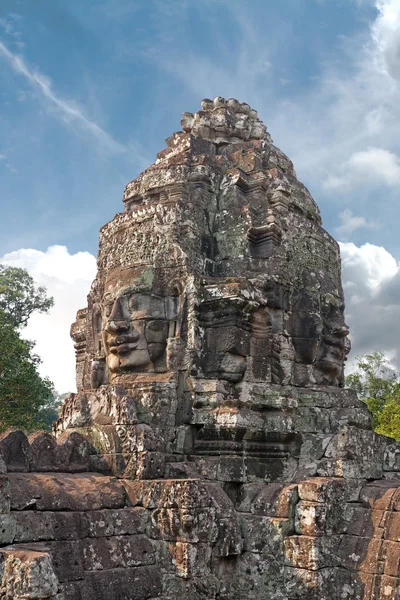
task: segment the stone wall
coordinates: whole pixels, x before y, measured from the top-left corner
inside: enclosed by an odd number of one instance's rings
[[[250,483],[226,488],[229,495],[216,483],[195,480],[133,481],[93,474],[11,473],[1,478],[1,543],[6,545],[0,552],[2,564],[1,597],[5,599],[41,598],[85,600],[143,600],[150,599],[175,600],[176,596],[189,599],[320,600],[398,600],[400,575],[400,488],[389,480],[368,483],[340,478],[315,478],[291,485]]]

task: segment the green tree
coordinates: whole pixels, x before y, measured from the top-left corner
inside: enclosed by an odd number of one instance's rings
[[[400,375],[388,367],[388,360],[382,352],[374,352],[356,358],[358,371],[347,376],[345,380],[346,386],[355,390],[362,401],[366,403],[372,415],[372,423],[376,432],[400,440]]]
[[[71,392],[68,392],[60,394],[53,389],[53,393],[52,398],[43,405],[40,409],[38,415],[39,420],[43,425],[46,430],[51,430],[51,426],[54,421],[58,419],[58,410],[63,401],[69,396]]]
[[[44,427],[40,417],[40,408],[53,399],[53,385],[47,378],[42,378],[39,374],[37,368],[40,363],[40,359],[33,351],[33,343],[21,338],[20,334],[4,311],[0,310],[0,432],[10,427],[16,427],[29,431]]]
[[[33,312],[37,312],[46,313],[53,306],[54,302],[53,298],[47,296],[47,292],[45,287],[36,285],[33,279],[26,270],[19,268],[9,267],[0,264],[0,308],[7,316],[12,324],[18,328],[26,326],[29,318]]]
[[[53,298],[47,296],[46,288],[36,285],[31,276],[23,269],[8,267],[0,264],[0,432],[10,427],[16,427],[29,431],[46,426],[46,420],[41,412],[42,407],[49,406],[54,402],[54,387],[48,378],[42,378],[37,370],[41,360],[34,352],[34,343],[22,338],[19,331],[27,324],[29,318],[33,312],[47,312],[53,305]]]

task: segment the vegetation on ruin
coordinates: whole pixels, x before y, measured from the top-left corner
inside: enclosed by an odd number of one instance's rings
[[[400,375],[388,366],[388,360],[382,352],[372,352],[374,353],[364,355],[357,358],[357,372],[351,374],[346,377],[346,386],[355,390],[362,401],[366,403],[372,415],[372,423],[376,432],[396,439],[400,441]]]
[[[21,337],[20,329],[24,328],[33,312],[47,313],[53,304],[53,299],[48,297],[45,287],[37,286],[29,274],[23,269],[0,266],[0,432],[12,427],[20,428],[29,431],[37,429],[49,428],[49,419],[55,415],[54,405],[57,398],[53,385],[49,379],[40,376],[38,369],[41,360],[34,351],[34,343]]]

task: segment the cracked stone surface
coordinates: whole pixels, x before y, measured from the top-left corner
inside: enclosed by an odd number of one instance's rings
[[[297,179],[291,160],[276,147],[256,111],[245,103],[220,98],[203,100],[199,112],[182,114],[181,130],[170,137],[152,165],[126,186],[123,196],[124,209],[100,230],[97,276],[89,293],[87,306],[79,311],[70,331],[76,348],[77,392],[64,401],[52,435],[38,432],[28,438],[20,431],[10,431],[0,437],[1,470],[0,489],[1,597],[88,600],[175,600],[177,596],[190,600],[398,600],[400,563],[400,444],[372,432],[369,412],[352,391],[344,388],[344,365],[350,346],[345,322],[339,247],[322,227],[319,209],[306,187]]]

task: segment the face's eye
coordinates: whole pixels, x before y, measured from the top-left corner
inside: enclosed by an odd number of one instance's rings
[[[131,312],[135,312],[139,310],[140,308],[140,303],[139,299],[137,295],[131,295],[128,299],[128,305]]]
[[[161,321],[150,321],[147,326],[147,328],[148,330],[156,333],[156,332],[160,332],[164,330],[165,328],[165,322]]]
[[[158,320],[147,321],[146,328],[146,338],[149,343],[165,343],[168,335],[168,324],[166,321]]]

